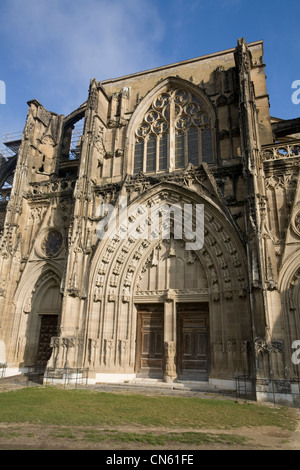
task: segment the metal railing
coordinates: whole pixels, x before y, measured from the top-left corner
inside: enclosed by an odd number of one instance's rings
[[[6,363],[0,363],[0,378],[4,378],[5,376],[7,365]]]
[[[257,395],[260,394],[268,401],[274,404],[281,404],[285,397],[291,397],[292,401],[290,401],[291,404],[298,407],[300,406],[300,378],[295,378],[288,380],[273,379],[265,378],[253,378],[243,375],[235,377],[236,385],[236,399],[240,398],[241,399],[257,400]]]

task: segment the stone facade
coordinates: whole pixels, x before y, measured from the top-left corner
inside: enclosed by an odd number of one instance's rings
[[[0,243],[0,318],[1,362],[7,363],[7,375],[30,371],[40,366],[52,371],[88,369],[88,382],[129,380],[137,376],[157,377],[167,381],[190,379],[208,381],[218,387],[234,389],[236,377],[247,377],[255,387],[258,399],[269,395],[271,383],[278,396],[291,400],[293,387],[299,378],[299,366],[291,361],[293,341],[300,339],[300,237],[299,120],[285,121],[270,117],[262,42],[247,44],[242,38],[233,49],[112,80],[91,80],[87,101],[67,117],[48,111],[36,100],[29,101],[26,124],[15,157],[1,160]],[[191,227],[197,223],[195,209],[198,204],[204,207],[204,245],[186,250],[187,239],[175,233],[179,215],[170,212],[170,236],[162,239],[163,222],[151,227],[157,236],[137,236],[149,227],[148,208],[163,207],[181,208],[189,206]],[[105,237],[99,237],[99,225],[109,217],[100,210],[104,203],[117,208],[122,197],[130,211],[129,223],[137,222],[134,234],[115,230],[111,220]],[[141,218],[137,207],[146,208],[146,217]]]

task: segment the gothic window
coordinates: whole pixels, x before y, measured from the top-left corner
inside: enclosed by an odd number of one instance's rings
[[[135,132],[134,163],[133,170],[135,174],[141,172],[157,172],[183,168],[191,163],[197,166],[202,162],[213,163],[213,143],[211,118],[199,100],[188,91],[181,89],[170,89],[155,98]]]

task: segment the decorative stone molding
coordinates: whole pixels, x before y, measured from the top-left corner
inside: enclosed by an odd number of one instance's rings
[[[176,368],[175,358],[176,354],[176,346],[175,342],[171,341],[167,341],[169,342],[164,342],[165,362],[164,380],[167,382],[173,382],[176,377],[177,377]]]
[[[293,230],[298,237],[300,237],[300,211],[299,209],[293,217],[292,220],[292,226]]]
[[[300,140],[296,140],[287,144],[283,143],[280,143],[276,145],[269,146],[263,146],[262,150],[261,155],[263,161],[268,161],[300,157]]]

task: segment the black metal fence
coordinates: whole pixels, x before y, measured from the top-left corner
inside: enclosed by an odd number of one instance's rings
[[[236,398],[240,398],[244,399],[273,402],[273,404],[290,404],[296,406],[300,406],[300,378],[294,378],[289,380],[262,378],[253,378],[246,376],[238,376],[235,378],[236,384]]]
[[[5,376],[7,365],[6,363],[0,363],[0,378],[4,378]]]
[[[46,385],[63,385],[64,387],[71,386],[76,388],[79,385],[88,385],[88,378],[89,368],[63,368],[57,369],[41,367],[38,366],[23,375],[25,384],[25,381],[28,387],[31,383],[36,383]],[[6,377],[7,363],[0,363],[0,379]],[[22,377],[22,373],[21,375],[15,376],[11,379],[18,382],[20,377]]]
[[[87,385],[88,381],[88,374],[89,368],[67,368],[53,369],[47,368],[43,375],[43,385],[55,385],[59,384],[64,386],[64,388],[68,386],[76,387],[79,385]]]

